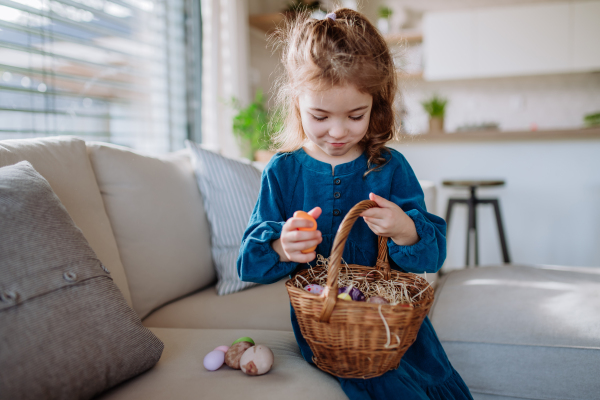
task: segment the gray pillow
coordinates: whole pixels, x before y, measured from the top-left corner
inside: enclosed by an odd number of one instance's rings
[[[236,292],[257,285],[256,283],[243,282],[238,278],[236,264],[243,235],[258,197],[261,181],[261,172],[250,164],[224,157],[215,153],[201,148],[198,144],[187,140],[186,145],[191,151],[195,174],[203,200],[205,209],[211,228],[211,249],[214,263],[218,277],[217,290],[218,295],[224,295]]]
[[[76,226],[46,180],[26,161],[0,169],[0,399],[87,399],[154,366],[161,356],[164,345],[154,334],[142,325],[138,316],[128,305],[106,269],[98,259],[81,232]]]

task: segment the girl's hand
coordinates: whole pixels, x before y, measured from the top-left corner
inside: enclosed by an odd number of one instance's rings
[[[319,230],[309,231],[299,231],[298,228],[308,228],[312,226],[313,222],[303,218],[292,217],[284,224],[280,238],[272,242],[272,247],[280,255],[280,261],[285,262],[294,261],[292,262],[305,263],[311,261],[316,257],[316,252],[312,252],[304,254],[302,251],[318,245],[322,240],[321,232]],[[316,207],[307,213],[316,219],[320,216],[322,211],[320,207]]]
[[[398,245],[408,246],[417,243],[420,239],[416,231],[415,225],[412,219],[396,204],[370,192],[369,198],[377,203],[380,208],[372,208],[363,212],[361,215],[369,227],[375,234],[385,237],[389,237]]]

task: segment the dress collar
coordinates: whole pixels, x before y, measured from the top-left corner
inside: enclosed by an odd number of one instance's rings
[[[320,161],[315,159],[306,153],[303,148],[301,148],[293,152],[293,153],[302,165],[308,169],[318,173],[333,175],[331,164]],[[338,176],[350,174],[359,170],[366,171],[367,167],[367,158],[364,151],[359,157],[352,161],[335,166],[334,174]]]

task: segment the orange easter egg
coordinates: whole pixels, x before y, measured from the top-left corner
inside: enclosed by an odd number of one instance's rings
[[[315,219],[310,215],[307,213],[303,211],[296,211],[293,215],[293,217],[306,219],[312,222],[314,222],[313,223],[312,227],[306,228],[298,228],[298,230],[305,231],[313,231],[317,229],[317,223]],[[316,249],[315,245],[314,247],[301,251],[302,253],[306,254],[312,252]]]

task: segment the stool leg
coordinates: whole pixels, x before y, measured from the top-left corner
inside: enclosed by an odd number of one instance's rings
[[[504,230],[498,200],[494,199],[490,201],[494,207],[496,219],[502,250],[504,263],[508,264],[510,261]]]
[[[450,198],[448,201],[447,211],[446,216],[446,221],[447,227],[446,236],[448,236],[448,233],[453,206],[456,204],[465,201],[462,199],[456,199]]]
[[[474,209],[474,205],[471,197],[467,202],[468,210],[467,208],[468,216],[467,232],[466,239],[466,247],[465,266],[468,267],[470,266],[470,257],[471,229],[473,225],[474,215],[473,211]]]
[[[473,200],[472,214],[473,212],[472,224],[473,224],[471,228],[473,233],[474,249],[475,267],[479,266],[479,260],[478,243],[477,220],[477,203],[478,205],[477,199]]]
[[[449,228],[452,212],[454,205],[459,204],[467,204],[467,200],[465,199],[461,199],[449,198],[447,207],[446,218],[445,217],[447,227],[446,234],[446,238],[448,239]],[[442,273],[440,269],[440,271],[440,276]]]

